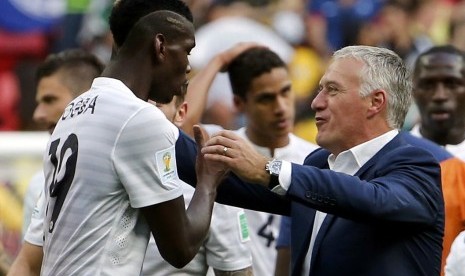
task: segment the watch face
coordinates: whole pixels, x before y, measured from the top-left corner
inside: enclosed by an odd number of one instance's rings
[[[277,160],[275,160],[270,163],[269,169],[271,174],[279,175],[281,167],[281,161]]]

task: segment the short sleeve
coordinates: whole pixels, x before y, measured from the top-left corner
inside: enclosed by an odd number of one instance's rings
[[[163,113],[158,109],[154,107],[146,107],[137,112],[126,124],[122,129],[115,145],[113,159],[114,167],[123,185],[129,196],[130,203],[133,208],[139,208],[156,204],[176,198],[182,195],[181,181],[179,180],[176,163],[175,146],[176,139],[179,134],[177,127],[167,120]]]
[[[40,194],[32,213],[30,223],[25,233],[24,240],[31,244],[38,246],[43,246],[44,240],[44,226],[46,202],[43,190]]]

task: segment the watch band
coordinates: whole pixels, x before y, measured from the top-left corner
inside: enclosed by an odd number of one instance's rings
[[[268,188],[271,190],[277,186],[279,185],[279,175],[281,167],[281,161],[279,160],[273,159],[266,164],[265,169],[270,175],[270,180],[268,184]]]
[[[279,175],[271,174],[270,175],[270,181],[268,185],[268,188],[271,190],[277,186],[279,185]]]

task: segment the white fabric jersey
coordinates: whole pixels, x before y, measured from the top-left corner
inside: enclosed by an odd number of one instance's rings
[[[196,31],[196,46],[192,51],[189,60],[191,65],[194,70],[204,68],[215,55],[231,47],[240,42],[256,42],[268,47],[276,53],[287,63],[291,61],[294,53],[294,48],[268,26],[246,17],[240,16],[228,16],[223,18],[217,19],[204,25]],[[233,96],[227,73],[216,74],[208,93],[207,108],[219,101],[228,105],[229,107],[234,108],[233,101]]]
[[[24,240],[31,244],[38,246],[43,247],[44,228],[45,210],[46,205],[45,202],[45,196],[43,192],[43,187],[44,181],[42,184],[42,189],[38,199],[34,208],[31,215],[30,222],[27,228],[27,230],[24,236]]]
[[[445,149],[456,157],[464,161],[465,161],[465,140],[459,144],[455,145],[451,145],[449,144],[444,146]],[[420,124],[419,126],[418,124],[414,126],[410,132],[413,135],[418,137],[425,138],[421,135],[420,130]]]
[[[276,245],[275,240],[278,238],[280,225],[281,216],[272,214],[245,209],[246,216],[250,231],[252,255],[254,275],[274,275],[275,266],[277,253],[275,247]],[[254,145],[256,150],[260,153],[265,156],[300,164],[302,164],[304,160],[317,146],[290,133],[290,140],[288,145],[274,150],[274,156],[271,156],[270,149]],[[245,128],[241,128],[235,132],[243,138],[248,139],[245,132]]]
[[[140,275],[150,232],[148,225],[139,212],[138,208],[161,203],[182,196],[182,187],[177,174],[174,145],[179,133],[177,128],[169,122],[159,109],[135,96],[121,81],[109,78],[96,78],[93,83],[91,89],[74,100],[67,106],[52,135],[44,155],[46,214],[44,225],[44,257],[41,271],[43,275]]]
[[[25,235],[31,220],[31,216],[33,212],[38,199],[40,195],[43,190],[45,180],[43,170],[38,171],[40,172],[36,172],[30,181],[24,197],[23,204],[23,218],[22,233],[23,239]]]
[[[216,203],[215,202],[213,210],[209,233],[200,250],[191,262],[181,269],[176,269],[164,260],[161,256],[154,241],[153,237],[150,239],[143,267],[143,276],[170,276],[179,275],[202,276],[206,275],[209,266],[222,271],[233,271],[243,269],[252,265],[249,231],[246,218],[243,209]],[[184,182],[184,199],[187,207],[192,198],[194,192],[194,188]]]
[[[445,271],[445,276],[465,276],[465,231],[462,231],[455,239],[453,243],[449,254],[446,260]]]

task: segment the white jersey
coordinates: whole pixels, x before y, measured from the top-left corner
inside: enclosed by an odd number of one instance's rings
[[[253,267],[254,275],[274,275],[277,252],[275,247],[279,232],[281,216],[262,212],[245,209],[246,216],[250,231],[252,256],[253,258]],[[265,156],[300,164],[302,164],[306,156],[318,147],[318,146],[304,140],[292,134],[288,134],[290,139],[288,145],[274,150],[274,156],[271,156],[269,148],[262,147],[254,145],[255,149],[261,154]],[[245,127],[235,131],[241,137],[249,141],[245,132]]]
[[[450,252],[446,260],[445,271],[445,276],[465,276],[465,231],[462,231],[454,240],[453,244],[452,244]]]
[[[446,144],[448,145],[443,146],[446,150],[456,157],[464,161],[465,161],[465,140],[460,143],[456,145]],[[410,132],[413,135],[418,137],[425,138],[421,135],[420,130],[420,125],[418,124],[414,126]]]
[[[44,228],[45,210],[46,205],[45,202],[45,196],[43,192],[43,182],[42,185],[42,189],[38,199],[34,208],[32,212],[29,224],[26,232],[24,236],[24,240],[31,244],[38,246],[43,247]]]
[[[182,195],[182,189],[176,167],[174,145],[179,133],[177,128],[167,120],[164,114],[156,107],[138,98],[119,80],[108,78],[96,78],[93,83],[91,89],[74,100],[67,106],[52,135],[44,156],[46,215],[44,225],[44,257],[41,271],[43,275],[140,275],[150,233],[148,225],[139,212],[139,208],[169,201]]]
[[[31,220],[31,217],[38,199],[40,195],[43,190],[45,180],[44,179],[44,175],[43,170],[41,170],[33,175],[30,181],[24,197],[23,204],[23,216],[22,235],[24,239],[24,237]]]
[[[243,209],[226,205],[215,203],[213,209],[209,233],[200,250],[191,262],[181,269],[176,269],[164,260],[161,256],[154,241],[153,237],[151,237],[144,262],[142,275],[147,276],[164,276],[185,275],[196,276],[207,275],[208,268],[211,267],[223,271],[233,271],[243,269],[252,265],[249,231],[246,218]],[[195,189],[189,185],[184,183],[184,199],[187,207],[192,198]]]

